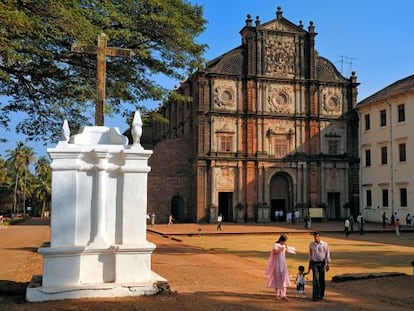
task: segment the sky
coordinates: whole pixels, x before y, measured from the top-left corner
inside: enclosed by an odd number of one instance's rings
[[[311,20],[314,24],[317,35],[315,41],[315,48],[321,56],[330,60],[345,77],[349,77],[354,70],[359,83],[358,94],[358,102],[398,80],[414,74],[414,43],[412,31],[413,23],[414,1],[408,0],[385,1],[379,0],[222,0],[190,0],[190,2],[204,7],[204,17],[207,21],[205,31],[197,38],[197,42],[209,45],[204,57],[207,61],[215,58],[242,44],[239,32],[245,25],[246,17],[249,13],[254,21],[257,15],[262,24],[276,18],[277,7],[281,7],[284,18],[297,25],[301,20],[306,31]],[[0,143],[0,156],[4,159],[6,150],[15,148],[17,141],[25,142],[25,138],[13,132],[6,132],[0,127],[0,137],[8,137],[9,143]],[[47,148],[54,147],[53,143],[45,146],[42,142],[28,142],[27,144],[35,149],[36,157],[45,156]],[[124,120],[115,119],[106,119],[106,126],[119,127],[122,133],[125,129]],[[161,83],[165,86],[172,89],[179,81],[163,79]],[[148,103],[149,108],[157,107],[158,103]]]

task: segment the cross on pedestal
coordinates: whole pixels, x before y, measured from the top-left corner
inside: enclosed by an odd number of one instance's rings
[[[107,46],[108,37],[102,32],[98,37],[98,41],[97,46],[93,46],[81,44],[74,43],[71,47],[71,51],[76,53],[93,54],[97,54],[97,91],[96,95],[95,118],[95,126],[103,126],[104,124],[105,91],[106,71],[106,56],[119,57],[133,57],[135,54],[131,49],[108,47]]]

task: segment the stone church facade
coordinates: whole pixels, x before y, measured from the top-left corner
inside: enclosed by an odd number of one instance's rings
[[[222,214],[225,221],[275,221],[275,211],[292,212],[298,210],[303,215],[309,211],[327,219],[340,219],[349,215],[351,207],[358,209],[358,172],[359,168],[358,151],[358,117],[355,111],[358,83],[354,72],[349,78],[343,77],[329,60],[318,55],[315,46],[316,28],[311,21],[306,31],[301,21],[297,26],[285,18],[278,7],[275,20],[263,23],[248,16],[241,31],[241,45],[211,61],[181,84],[177,91],[189,97],[191,101],[170,100],[159,108],[159,112],[168,119],[168,123],[154,123],[144,129],[146,146],[155,151],[149,162],[151,169],[148,181],[148,212],[157,214],[159,222],[165,222],[170,213],[178,221],[201,222],[215,220],[218,214]]]

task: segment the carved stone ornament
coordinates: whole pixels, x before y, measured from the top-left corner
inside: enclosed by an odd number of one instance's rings
[[[325,112],[329,114],[336,114],[341,112],[342,103],[341,102],[341,98],[339,95],[335,94],[331,94],[327,92],[328,93],[323,94],[323,107],[322,107]]]
[[[291,100],[288,94],[285,90],[281,89],[271,88],[270,93],[268,99],[268,106],[270,111],[273,112],[277,113],[288,114],[292,112],[292,109]]]
[[[234,186],[234,172],[232,168],[222,168],[217,171],[216,176],[216,184],[217,188],[222,189],[232,189]]]
[[[275,75],[286,74],[294,74],[294,53],[295,49],[293,41],[283,41],[281,37],[274,39],[270,39],[265,42],[265,58],[266,56],[265,65],[265,73],[270,75],[277,74]]]
[[[219,107],[227,108],[233,106],[235,101],[235,98],[233,89],[229,87],[220,86],[215,88],[214,101],[216,106]]]

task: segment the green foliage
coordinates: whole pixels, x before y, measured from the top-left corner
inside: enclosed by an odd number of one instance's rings
[[[134,58],[107,57],[106,113],[112,115],[121,115],[127,119],[131,112],[140,107],[139,101],[150,100],[163,100],[168,94],[166,89],[154,82],[156,76],[161,75],[177,79],[181,79],[197,69],[203,62],[202,55],[207,46],[195,43],[195,39],[204,29],[205,21],[202,16],[202,7],[193,5],[181,0],[87,0],[33,0],[21,1],[8,0],[0,2],[0,94],[8,99],[0,105],[0,126],[7,127],[10,122],[10,112],[24,112],[28,117],[17,125],[16,130],[26,135],[31,140],[42,140],[57,141],[64,118],[68,120],[72,130],[89,123],[93,113],[96,94],[96,56],[70,52],[71,44],[76,43],[95,45],[99,34],[103,32],[109,37],[108,45],[112,46],[132,49],[135,53]]]
[[[51,195],[51,171],[50,164],[46,158],[42,157],[36,161],[32,148],[25,146],[22,142],[18,142],[15,149],[7,150],[6,152],[7,160],[0,158],[0,214],[22,213],[25,217],[25,207],[32,206],[32,212],[36,215],[44,215],[45,211],[50,209]],[[31,171],[29,166],[34,163],[35,170],[34,175]]]

